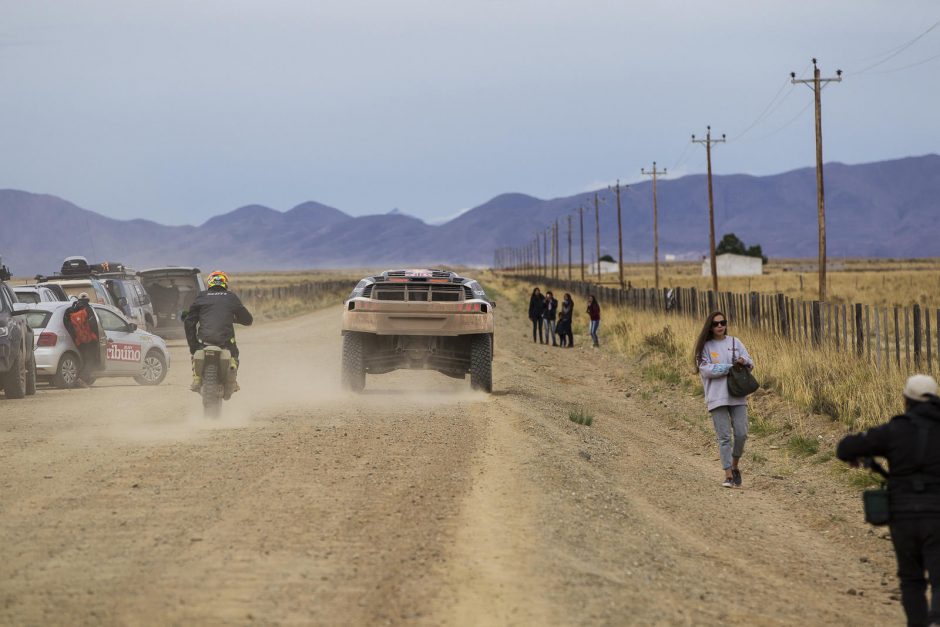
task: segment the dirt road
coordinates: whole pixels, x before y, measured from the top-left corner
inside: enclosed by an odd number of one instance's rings
[[[901,624],[903,614],[888,594],[895,586],[889,544],[858,523],[858,501],[826,476],[774,477],[745,467],[744,489],[721,489],[716,445],[702,442],[703,432],[673,417],[672,399],[642,399],[628,363],[582,345],[564,351],[531,344],[521,313],[499,306],[494,395],[470,392],[468,383],[433,373],[406,372],[370,377],[365,395],[338,393],[339,308],[241,331],[243,388],[218,422],[203,421],[198,397],[188,391],[188,354],[176,346],[168,381],[153,389],[129,381],[103,379],[90,390],[44,390],[27,401],[0,400],[0,624],[350,624],[507,625],[638,624]],[[584,406],[596,416],[590,428],[567,420],[571,406]],[[822,497],[825,507],[799,500],[809,490]]]

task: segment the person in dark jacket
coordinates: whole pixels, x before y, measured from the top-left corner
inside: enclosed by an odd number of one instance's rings
[[[560,346],[569,348],[573,347],[573,338],[572,323],[574,307],[573,301],[569,293],[566,293],[563,298],[559,312],[559,319],[557,327],[557,332],[560,338]]]
[[[533,325],[532,330],[533,336],[533,340],[544,344],[543,335],[542,315],[544,309],[545,299],[538,287],[535,287],[530,298],[528,315]],[[536,341],[536,334],[538,338]]]
[[[599,346],[598,331],[600,320],[600,307],[593,295],[588,295],[589,302],[587,310],[590,320],[590,325],[589,329],[592,340],[592,344],[595,348]]]
[[[81,359],[81,368],[78,379],[74,383],[74,387],[86,387],[94,380],[94,370],[100,367],[100,353],[99,344],[100,332],[96,317],[89,303],[89,295],[83,291],[79,296],[64,312],[64,325],[79,352]]]
[[[208,289],[200,293],[190,306],[186,314],[184,324],[191,355],[208,344],[217,346],[230,351],[234,367],[237,368],[239,363],[239,352],[235,339],[234,323],[251,326],[253,319],[251,314],[236,295],[227,290],[228,280],[226,274],[220,271],[213,271],[209,276],[207,281]],[[201,387],[201,376],[194,371],[193,390],[198,392]],[[239,389],[236,382],[235,391]]]
[[[908,379],[904,389],[905,413],[894,417],[887,423],[862,433],[847,436],[838,444],[836,452],[838,458],[856,467],[862,458],[878,456],[887,458],[890,471],[888,482],[890,515],[890,530],[898,564],[902,604],[910,626],[940,625],[940,405],[937,382],[931,376],[915,375]],[[925,570],[928,575],[931,592],[931,603],[927,604]]]
[[[547,291],[546,294],[542,316],[544,320],[545,334],[545,342],[547,345],[550,335],[552,346],[557,346],[556,335],[556,321],[558,310],[558,302],[555,298],[552,291]]]

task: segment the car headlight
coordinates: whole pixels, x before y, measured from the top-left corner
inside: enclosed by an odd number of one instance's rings
[[[0,337],[4,337],[8,336],[10,331],[8,326],[0,326]]]

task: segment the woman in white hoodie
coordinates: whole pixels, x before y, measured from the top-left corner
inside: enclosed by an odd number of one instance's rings
[[[722,485],[729,488],[741,485],[742,479],[738,465],[743,452],[748,433],[747,401],[745,397],[732,397],[728,390],[728,375],[733,364],[740,364],[752,370],[754,364],[742,342],[727,333],[727,320],[723,312],[714,312],[707,318],[695,345],[694,359],[702,379],[707,408],[711,415],[716,433],[722,465],[725,472],[725,478]]]

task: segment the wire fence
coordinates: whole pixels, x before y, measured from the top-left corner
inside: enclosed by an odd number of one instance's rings
[[[693,288],[612,288],[586,282],[546,278],[534,275],[516,276],[522,280],[585,296],[592,293],[600,303],[701,319],[715,311],[722,311],[732,323],[758,329],[782,339],[854,355],[856,359],[868,361],[879,368],[934,372],[935,365],[940,372],[940,309],[931,310],[918,304],[910,306],[872,306],[860,303],[841,304],[802,300],[781,294],[718,292]]]
[[[279,286],[271,286],[240,288],[233,286],[233,290],[245,304],[256,305],[289,300],[304,303],[313,303],[325,297],[330,297],[349,292],[355,284],[355,281],[341,280],[332,280],[330,281],[307,281],[302,283]]]

